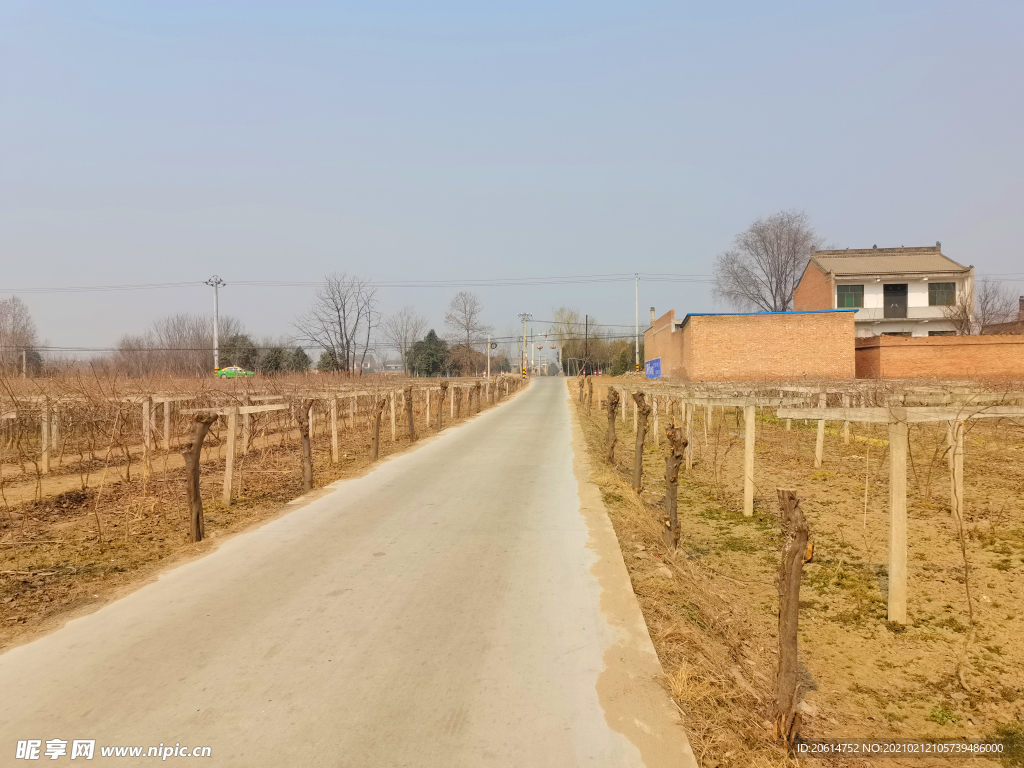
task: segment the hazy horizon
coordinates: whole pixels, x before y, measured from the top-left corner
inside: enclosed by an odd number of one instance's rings
[[[1024,272],[1017,250],[1024,158],[1018,135],[1022,108],[1017,81],[1024,55],[1018,40],[1024,14],[1020,4],[863,3],[841,8],[809,3],[735,3],[682,7],[666,3],[527,3],[505,8],[473,4],[181,3],[156,7],[120,1],[92,4],[9,2],[0,9],[0,60],[5,118],[0,124],[0,250],[4,255],[0,292],[79,286],[195,282],[195,286],[127,291],[18,294],[30,307],[42,339],[67,347],[106,347],[171,312],[212,312],[211,274],[224,278],[220,310],[241,320],[256,337],[284,333],[309,303],[311,288],[244,286],[245,281],[312,282],[341,270],[378,282],[486,280],[620,274],[623,281],[469,288],[482,296],[486,320],[500,332],[517,327],[521,310],[546,320],[555,306],[571,305],[605,323],[634,323],[634,273],[709,276],[713,258],[755,219],[786,209],[804,210],[824,240],[838,248],[942,244],[945,255],[1015,285]],[[649,311],[724,311],[710,300],[710,284],[649,278],[640,281],[640,328]],[[381,288],[381,308],[386,314],[412,303],[440,333],[452,288]]]

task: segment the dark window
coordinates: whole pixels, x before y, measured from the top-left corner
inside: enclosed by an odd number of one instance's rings
[[[956,295],[956,283],[929,283],[929,306],[950,306],[955,303]]]
[[[863,301],[864,289],[864,285],[837,285],[837,308],[862,308],[864,305]]]
[[[909,332],[884,332],[880,335],[884,336],[895,337],[911,337],[913,333]]]
[[[939,336],[955,336],[957,332],[953,331],[929,331],[928,334],[930,337]]]

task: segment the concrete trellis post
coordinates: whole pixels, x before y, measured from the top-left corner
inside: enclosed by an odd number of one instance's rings
[[[753,516],[754,506],[754,485],[755,411],[755,405],[747,405],[743,407],[744,415],[744,489],[743,514],[748,517]]]
[[[164,449],[169,452],[171,449],[170,437],[171,433],[171,411],[172,403],[168,398],[162,402],[163,430],[163,435]]]
[[[843,422],[843,441],[845,445],[850,445],[850,422],[847,420]],[[851,400],[849,395],[842,395],[842,405],[847,408],[849,408],[851,404]]]
[[[331,441],[332,457],[332,462],[336,464],[339,462],[338,416],[338,396],[332,396],[330,402]]]
[[[391,391],[390,396],[390,410],[391,430],[392,440],[394,443],[397,439],[396,420],[396,395],[395,391]]]
[[[888,575],[888,621],[905,624],[907,619],[907,470],[908,426],[905,420],[889,422],[890,480],[889,562]]]
[[[48,474],[50,470],[50,409],[48,405],[44,403],[41,414],[41,474]]]
[[[817,430],[815,454],[814,465],[815,468],[821,468],[823,463],[823,454],[825,427],[825,419],[819,419],[817,422]],[[823,392],[819,394],[819,408],[825,409],[827,402],[827,394]]]
[[[151,397],[147,397],[142,402],[142,426],[143,440],[144,470],[146,474],[152,473],[152,451],[153,447],[152,428],[152,416],[153,402]]]
[[[232,500],[233,482],[233,476],[236,448],[236,439],[238,427],[239,406],[229,408],[227,415],[227,435],[226,460],[222,499],[223,506],[229,506]]]

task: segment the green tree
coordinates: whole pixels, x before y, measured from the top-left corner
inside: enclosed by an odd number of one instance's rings
[[[288,355],[288,359],[287,366],[289,370],[296,372],[303,372],[308,371],[312,363],[312,360],[302,347],[295,347]]]
[[[448,356],[448,344],[438,336],[432,328],[423,339],[414,343],[409,353],[409,367],[412,374],[422,376],[437,376],[444,372]]]
[[[333,350],[328,349],[322,352],[317,364],[317,370],[324,373],[335,372],[341,369],[337,358]]]
[[[620,352],[614,359],[611,364],[609,372],[611,376],[620,376],[628,372],[635,370],[635,363],[634,344],[630,343],[622,347]],[[639,344],[639,357],[641,366],[645,363],[644,347],[644,343],[642,339]]]
[[[266,350],[259,362],[258,367],[261,372],[270,374],[283,372],[287,367],[287,353],[281,346],[275,346]]]
[[[248,334],[241,333],[228,336],[220,343],[220,362],[223,367],[236,366],[249,370],[255,369],[259,360],[259,353],[253,341]]]

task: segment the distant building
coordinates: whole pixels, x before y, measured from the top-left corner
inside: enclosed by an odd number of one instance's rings
[[[774,313],[689,313],[681,320],[676,320],[674,310],[657,319],[652,307],[650,327],[644,333],[645,378],[699,382],[722,381],[757,381],[853,379],[855,375],[854,309]]]
[[[1024,296],[1020,296],[1017,316],[1017,320],[1001,323],[991,324],[984,326],[981,332],[984,335],[997,335],[1001,334],[1024,335]]]
[[[974,269],[970,266],[965,267],[942,254],[940,243],[932,247],[882,248],[815,251],[794,293],[794,311],[805,311],[854,308],[856,337],[865,337],[882,335],[922,337],[956,335],[955,325],[946,318],[949,307],[956,305],[958,299],[973,293]]]

